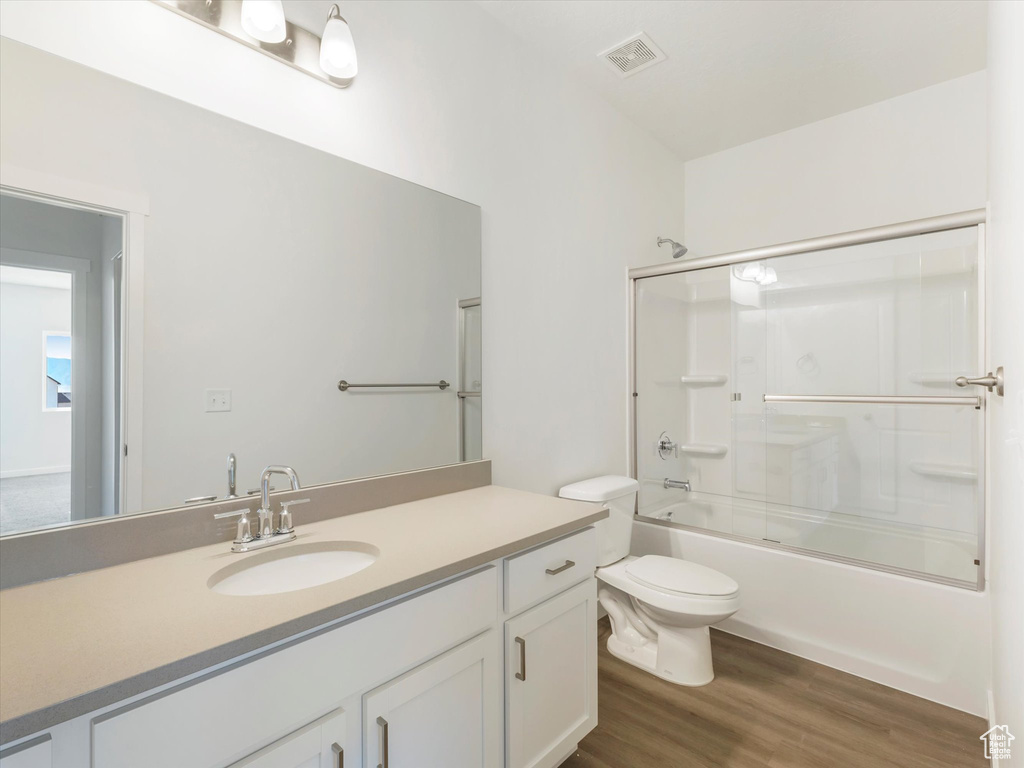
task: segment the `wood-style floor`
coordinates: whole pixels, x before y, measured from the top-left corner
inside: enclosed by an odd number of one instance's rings
[[[987,766],[979,736],[987,729],[985,720],[738,637],[711,630],[716,679],[705,687],[689,688],[668,683],[611,656],[604,645],[610,630],[605,618],[599,628],[599,726],[580,743],[578,752],[562,765],[566,768],[875,768],[945,768],[951,766]]]

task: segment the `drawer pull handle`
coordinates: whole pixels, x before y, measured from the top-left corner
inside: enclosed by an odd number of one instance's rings
[[[546,569],[545,573],[549,575],[554,575],[558,574],[575,566],[575,562],[567,559],[564,565],[554,569]]]
[[[380,743],[379,752],[381,759],[376,768],[388,768],[388,722],[382,717],[378,716],[376,720],[379,730]]]
[[[515,643],[519,645],[520,651],[520,665],[521,671],[515,673],[515,678],[526,682],[526,641],[521,637],[515,637]]]
[[[333,753],[337,756],[336,768],[344,768],[344,753],[343,749],[340,744],[336,742],[332,744],[332,749]]]

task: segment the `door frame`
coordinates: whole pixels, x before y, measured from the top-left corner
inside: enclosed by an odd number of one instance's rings
[[[480,307],[482,312],[482,303],[480,297],[458,300],[458,327],[457,372],[458,376],[457,391],[458,404],[457,419],[459,462],[467,461],[466,455],[465,424],[465,407],[467,398],[482,398],[482,386],[480,391],[467,390],[467,384],[465,377],[466,352],[465,348],[466,340],[465,334],[466,316],[466,309]],[[481,359],[482,357],[482,337],[481,339]]]
[[[144,226],[149,213],[149,198],[145,193],[116,190],[3,163],[0,167],[0,193],[55,206],[112,216],[121,219],[122,280],[121,285],[121,356],[119,482],[119,515],[142,511],[142,467],[144,343]],[[76,458],[73,451],[72,467]]]

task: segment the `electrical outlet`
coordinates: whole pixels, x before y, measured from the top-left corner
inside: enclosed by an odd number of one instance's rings
[[[226,412],[231,411],[231,389],[207,389],[205,392],[205,412]]]

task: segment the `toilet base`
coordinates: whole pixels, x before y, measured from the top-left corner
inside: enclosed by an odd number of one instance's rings
[[[623,641],[613,633],[607,640],[607,649],[612,655],[669,682],[690,687],[699,687],[712,682],[714,677],[710,641],[710,632],[708,627],[694,628],[676,628],[658,633],[656,641],[647,641],[640,645]]]

